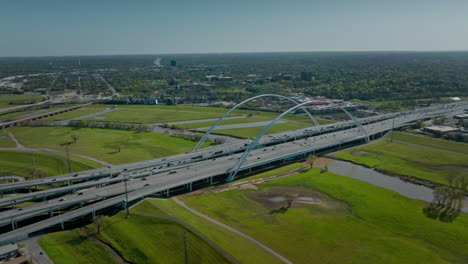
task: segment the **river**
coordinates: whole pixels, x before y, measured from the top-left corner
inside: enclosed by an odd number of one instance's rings
[[[370,183],[371,184],[382,187],[386,189],[394,191],[409,198],[430,202],[433,202],[433,190],[430,188],[404,181],[397,177],[387,175],[366,167],[354,164],[350,162],[343,161],[326,158],[318,158],[315,163],[317,166],[323,168],[326,164],[328,167],[328,171],[345,176]],[[465,197],[463,206],[461,210],[466,213],[468,213],[468,198]]]

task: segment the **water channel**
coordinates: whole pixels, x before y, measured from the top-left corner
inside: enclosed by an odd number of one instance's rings
[[[345,176],[359,180],[394,191],[409,198],[420,200],[428,202],[432,202],[433,198],[433,190],[427,187],[404,181],[397,177],[387,175],[366,167],[354,164],[350,162],[343,161],[326,158],[318,158],[316,162],[317,166],[323,168],[326,164],[328,167],[328,171]],[[468,197],[465,197],[463,206],[461,210],[466,213],[468,213]]]

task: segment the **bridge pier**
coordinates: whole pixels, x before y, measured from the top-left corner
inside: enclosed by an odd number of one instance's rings
[[[62,231],[63,230],[66,229],[64,227],[64,223],[62,220],[60,223]]]
[[[169,197],[170,193],[169,194],[169,189],[167,189],[166,192],[166,197]]]
[[[92,217],[93,223],[96,217],[96,213],[94,209],[92,212]]]
[[[50,208],[49,215],[50,218],[53,217],[53,210],[51,209]]]
[[[17,222],[14,220],[11,221],[12,229],[12,230],[16,230],[17,228]]]

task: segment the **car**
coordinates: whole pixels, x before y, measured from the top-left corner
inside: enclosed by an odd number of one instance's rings
[[[175,171],[170,171],[169,174],[173,174],[178,172],[174,170]]]
[[[145,178],[140,179],[143,181],[144,181],[148,180]]]
[[[83,192],[79,192],[78,195],[83,195]]]
[[[150,185],[151,184],[147,183],[144,185],[145,187]]]
[[[59,202],[65,201],[66,199],[67,198],[63,198],[59,199]]]

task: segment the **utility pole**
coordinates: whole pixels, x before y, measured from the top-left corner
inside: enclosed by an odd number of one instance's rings
[[[127,183],[127,174],[125,174],[124,177],[125,194],[126,200],[125,204],[126,210],[126,218],[130,217],[129,216],[128,198]]]
[[[35,153],[33,150],[32,155],[33,167],[36,168],[35,157]]]
[[[184,244],[184,263],[187,264],[188,264],[188,260],[187,247],[187,238],[185,229],[183,234]]]
[[[69,142],[65,143],[65,144],[67,156],[67,158],[68,168],[70,173],[72,172],[69,155],[69,147],[70,143]]]
[[[392,121],[392,125],[391,140],[391,144],[393,142],[394,132],[394,124],[395,118],[393,118]]]

